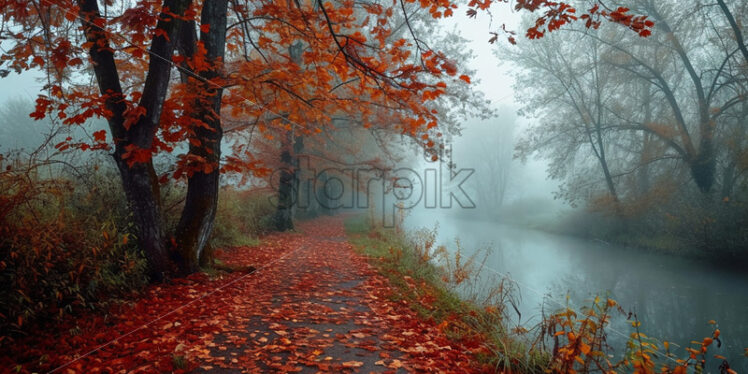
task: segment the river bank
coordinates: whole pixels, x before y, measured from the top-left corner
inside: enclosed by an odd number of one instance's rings
[[[733,270],[707,262],[679,256],[671,256],[652,251],[521,228],[488,221],[472,220],[432,211],[422,212],[414,211],[406,221],[405,229],[413,231],[421,227],[438,227],[437,245],[444,245],[453,252],[458,239],[466,257],[478,249],[491,248],[491,254],[486,258],[483,268],[509,278],[516,284],[519,302],[517,306],[525,326],[541,324],[547,312],[568,307],[578,311],[591,304],[596,297],[609,297],[617,301],[626,313],[612,315],[609,327],[616,331],[610,334],[609,341],[619,354],[625,352],[632,330],[628,317],[636,315],[642,324],[641,329],[644,334],[681,346],[679,356],[694,338],[711,334],[714,327],[708,321],[715,320],[723,333],[720,355],[732,358],[732,362],[741,372],[748,368],[748,361],[742,355],[748,339],[748,322],[742,317],[748,314],[748,296],[743,292],[748,286],[748,277],[741,270]]]

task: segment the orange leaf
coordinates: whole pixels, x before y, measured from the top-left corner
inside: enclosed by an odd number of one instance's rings
[[[703,339],[702,345],[706,347],[712,344],[713,340],[712,338],[708,338],[708,337]]]
[[[591,347],[588,345],[584,343],[581,343],[580,346],[580,350],[583,354],[588,355],[591,350]]]

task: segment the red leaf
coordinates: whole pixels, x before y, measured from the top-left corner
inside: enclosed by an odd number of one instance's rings
[[[102,143],[106,141],[106,130],[100,130],[95,132],[94,131],[93,136],[95,141]]]

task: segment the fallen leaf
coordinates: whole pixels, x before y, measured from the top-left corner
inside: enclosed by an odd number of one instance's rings
[[[394,369],[401,368],[403,365],[401,361],[397,359],[394,359],[387,367]]]
[[[357,361],[348,361],[342,363],[342,366],[346,368],[357,368],[363,366],[363,362]]]

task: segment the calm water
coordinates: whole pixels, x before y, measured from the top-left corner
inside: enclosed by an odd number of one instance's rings
[[[716,320],[722,333],[722,348],[711,347],[710,352],[727,356],[732,367],[742,373],[748,372],[748,358],[743,356],[743,349],[748,347],[748,272],[724,269],[704,262],[674,257],[631,248],[561,236],[487,222],[437,216],[431,211],[411,214],[406,223],[409,228],[433,227],[434,223],[439,222],[439,242],[454,249],[454,238],[458,237],[467,252],[490,244],[493,250],[486,263],[487,267],[503,274],[508,274],[517,282],[521,299],[520,309],[523,323],[531,325],[538,321],[544,296],[550,295],[555,301],[546,301],[546,310],[558,308],[568,293],[572,306],[589,305],[595,295],[609,295],[627,310],[635,312],[642,323],[642,333],[686,347],[691,340],[698,340],[711,335],[712,327],[706,322]],[[611,323],[611,328],[627,336],[633,331],[623,317]],[[625,339],[610,331],[610,338],[617,351],[622,351]],[[709,371],[716,372],[717,360],[712,360]]]

